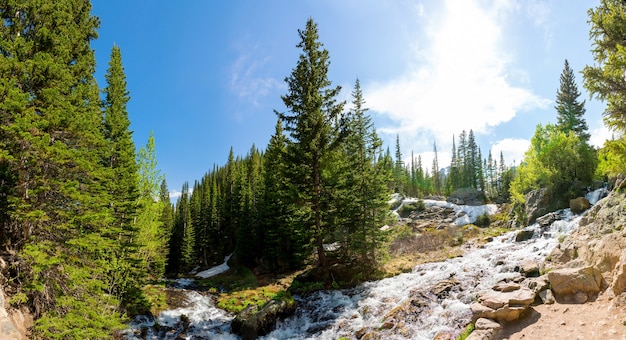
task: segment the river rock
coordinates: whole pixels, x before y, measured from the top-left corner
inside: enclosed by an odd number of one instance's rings
[[[535,299],[535,293],[527,288],[523,287],[519,289],[509,292],[490,291],[478,297],[478,301],[470,306],[473,314],[473,319],[486,318],[498,321],[512,321],[518,319],[521,315]]]
[[[240,313],[231,323],[231,332],[238,335],[242,336],[242,339],[255,339],[270,332],[274,329],[278,318],[282,318],[290,315],[295,312],[296,305],[294,301],[276,300],[270,300],[264,307],[257,311],[255,306],[249,306]]]
[[[596,295],[600,290],[603,278],[600,271],[593,267],[584,267],[582,268],[567,268],[554,270],[548,273],[548,278],[554,293],[557,299],[563,299],[564,301],[568,301],[574,298],[575,302],[582,300],[580,296],[576,298],[576,294],[580,292],[589,295]],[[587,298],[585,298],[586,303]]]
[[[571,199],[569,202],[569,206],[571,211],[576,214],[579,214],[590,208],[590,203],[588,199],[584,197],[577,197],[579,198]]]
[[[494,291],[507,292],[511,292],[517,290],[521,288],[519,284],[511,282],[501,282],[497,284],[492,288]]]
[[[532,230],[522,230],[518,231],[515,237],[515,241],[518,242],[522,242],[531,239],[534,234],[534,231]]]
[[[543,227],[547,227],[554,223],[555,222],[562,219],[560,215],[561,214],[559,214],[555,212],[551,212],[551,213],[546,214],[536,219],[536,223],[537,223]]]
[[[545,289],[545,290],[540,291],[538,295],[544,304],[553,304],[555,303],[555,299],[553,294],[551,290],[549,289]]]
[[[443,298],[447,296],[454,286],[458,285],[458,282],[451,280],[445,280],[439,282],[433,286],[430,290],[430,292],[439,298]]]
[[[523,285],[528,288],[532,290],[535,294],[537,294],[549,288],[549,281],[547,275],[543,275],[538,277],[529,278],[523,281]]]
[[[526,260],[520,264],[520,273],[526,276],[527,277],[538,277],[540,273],[540,269],[539,266],[536,261],[530,260]]]

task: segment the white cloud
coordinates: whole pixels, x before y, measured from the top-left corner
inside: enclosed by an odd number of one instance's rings
[[[269,60],[269,58],[260,59],[260,60],[251,59],[249,55],[241,55],[232,65],[229,84],[232,91],[240,98],[248,101],[255,106],[259,106],[259,100],[269,94],[271,90],[281,86],[281,82],[271,77],[265,77],[257,73],[260,71]]]
[[[529,149],[530,145],[530,141],[525,139],[517,139],[507,138],[494,143],[491,148],[492,156],[496,161],[500,162],[500,153],[502,153],[504,160],[507,165],[513,165],[511,164],[519,165],[522,160],[523,160],[525,152]]]
[[[181,192],[177,190],[173,190],[169,192],[170,200],[177,199],[182,196],[182,192]]]
[[[521,112],[549,106],[550,100],[539,97],[530,90],[516,85],[526,80],[517,78],[524,71],[516,70],[512,64],[511,57],[504,48],[503,26],[509,16],[517,12],[509,1],[495,1],[488,7],[480,7],[485,2],[474,0],[447,0],[441,8],[443,13],[425,13],[426,17],[435,18],[425,22],[426,26],[422,28],[426,35],[427,46],[415,52],[415,65],[402,76],[389,82],[368,84],[365,89],[368,106],[388,119],[388,123],[379,130],[384,133],[393,134],[400,133],[402,138],[408,142],[401,145],[418,150],[429,150],[433,140],[444,142],[441,146],[447,150],[452,135],[472,128],[475,134],[483,134],[489,132],[491,128],[509,121]],[[424,38],[417,34],[416,39]],[[419,46],[418,42],[410,45]]]
[[[591,131],[590,144],[595,147],[599,148],[603,147],[606,140],[610,140],[614,138],[614,137],[619,138],[619,134],[614,133],[608,128],[604,125],[603,125]]]

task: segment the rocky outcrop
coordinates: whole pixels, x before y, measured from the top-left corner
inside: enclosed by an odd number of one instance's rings
[[[551,207],[552,196],[546,188],[541,188],[530,192],[525,195],[525,211],[528,221],[529,225],[534,223],[537,218],[551,212],[550,205]]]
[[[614,191],[589,209],[581,219],[579,226],[575,231],[553,250],[549,257],[548,266],[553,269],[564,268],[576,268],[593,267],[601,273],[604,281],[612,294],[618,295],[626,291],[626,194]]]
[[[548,275],[549,281],[557,300],[567,302],[583,303],[600,292],[602,285],[603,278],[599,270],[593,267],[585,267],[583,268],[567,268],[551,271]]]
[[[254,339],[267,334],[273,330],[276,324],[278,318],[283,318],[295,313],[296,305],[294,301],[280,300],[270,300],[264,307],[257,311],[257,306],[251,305],[238,314],[231,324],[231,332],[238,335],[242,336],[242,339]]]
[[[524,311],[534,302],[536,295],[531,289],[515,284],[510,284],[506,291],[502,290],[501,291],[493,290],[479,296],[477,301],[470,306],[474,319],[485,318],[495,320],[501,322],[505,322],[517,320]],[[499,289],[496,285],[495,289]]]

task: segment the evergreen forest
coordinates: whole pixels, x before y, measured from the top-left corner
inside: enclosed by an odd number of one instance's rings
[[[432,141],[433,164],[424,164],[419,155],[402,155],[399,135],[393,148],[382,143],[367,107],[367,96],[356,76],[347,102],[339,93],[344,90],[329,79],[330,52],[325,49],[313,18],[297,31],[299,55],[285,81],[284,111],[275,111],[276,124],[266,146],[252,145],[244,156],[224,149],[224,164],[216,163],[203,177],[184,184],[181,196],[172,204],[165,175],[159,169],[157,160],[158,142],[153,135],[138,148],[133,141],[127,107],[130,100],[121,48],[112,45],[103,85],[95,83],[96,64],[91,42],[98,38],[99,19],[93,16],[90,0],[0,1],[0,118],[0,228],[2,284],[13,308],[26,308],[35,320],[31,335],[37,339],[107,339],[126,326],[131,316],[149,313],[154,307],[154,294],[148,289],[166,278],[187,277],[191,271],[220,264],[232,253],[231,264],[259,272],[277,275],[313,267],[325,269],[336,263],[350,264],[364,280],[389,258],[383,226],[393,222],[389,204],[390,195],[396,192],[408,197],[444,197],[465,189],[479,192],[485,201],[523,206],[527,192],[545,186],[556,195],[555,205],[561,206],[591,184],[626,172],[626,96],[623,73],[626,63],[622,39],[626,34],[626,6],[621,1],[605,0],[589,12],[595,65],[583,68],[584,88],[606,104],[605,121],[617,134],[599,150],[589,144],[590,134],[584,118],[585,107],[572,70],[566,59],[555,96],[557,124],[538,125],[524,160],[516,164],[478,146],[473,130],[458,131],[452,138],[451,164],[440,164],[437,155],[437,141]],[[526,219],[518,208],[518,221]]]

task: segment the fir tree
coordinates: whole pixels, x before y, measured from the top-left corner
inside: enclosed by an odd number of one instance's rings
[[[577,97],[581,96],[576,84],[573,71],[570,67],[567,58],[564,63],[564,68],[560,77],[560,86],[557,92],[556,102],[557,118],[557,127],[562,131],[566,133],[573,131],[582,140],[587,142],[590,136],[588,132],[587,124],[584,118],[585,110],[584,106],[585,101],[579,102]]]
[[[108,153],[98,89],[94,79],[95,59],[90,43],[97,35],[98,20],[91,15],[91,4],[85,0],[62,0],[51,2],[28,0],[0,5],[2,52],[0,56],[0,109],[3,113],[2,122],[0,162],[2,171],[2,192],[6,193],[3,205],[9,209],[3,219],[3,244],[19,251],[15,267],[20,274],[18,289],[28,297],[28,304],[36,319],[33,336],[41,338],[100,338],[112,334],[121,324],[119,285],[110,275],[117,268],[125,268],[129,265],[119,258],[120,244],[116,238],[122,231],[109,208],[109,202],[125,200],[120,197],[111,197],[106,185],[106,179],[111,178],[111,168],[103,165]]]
[[[319,41],[317,26],[312,19],[309,19],[304,30],[297,31],[301,40],[296,47],[303,49],[297,65],[286,79],[288,94],[281,97],[288,111],[279,115],[291,137],[291,141],[288,145],[289,165],[291,170],[288,176],[298,189],[297,195],[293,199],[300,202],[301,209],[298,228],[304,232],[309,230],[317,252],[319,264],[325,267],[327,263],[323,243],[329,227],[325,214],[324,206],[327,202],[328,196],[324,175],[326,157],[337,147],[336,135],[334,131],[338,116],[342,112],[343,102],[336,102],[341,87],[331,87],[331,82],[328,78],[329,58],[328,52]]]

